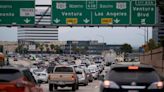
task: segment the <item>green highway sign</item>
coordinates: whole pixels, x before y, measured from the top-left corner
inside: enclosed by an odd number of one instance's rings
[[[52,24],[57,25],[133,25],[137,24],[142,25],[151,24],[155,24],[155,14],[156,0],[52,0]]]
[[[156,9],[156,0],[134,0],[131,2],[132,6],[131,4],[132,13],[131,11],[132,20],[132,24],[143,24],[141,25],[150,24],[154,24],[156,23],[155,19],[156,21],[156,11],[155,13]]]
[[[35,22],[35,0],[0,0],[0,25],[11,25],[26,24],[34,24]]]
[[[52,3],[52,23],[55,24],[129,24],[129,18],[130,2],[126,0],[100,0],[102,1],[94,0],[81,0],[77,1],[71,0],[53,0]]]

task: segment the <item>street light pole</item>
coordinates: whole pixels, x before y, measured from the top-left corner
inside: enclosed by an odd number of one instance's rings
[[[146,30],[147,32],[147,45],[149,41],[149,31],[148,26]]]
[[[103,52],[104,50],[104,36],[100,35],[96,35],[102,38],[103,40]]]
[[[149,32],[147,31],[149,31],[148,27],[145,29],[140,28],[144,31],[144,38],[145,44],[148,43],[149,37]]]

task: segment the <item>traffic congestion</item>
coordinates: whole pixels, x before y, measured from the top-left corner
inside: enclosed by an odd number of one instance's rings
[[[0,0],[0,92],[164,92],[164,0]]]
[[[41,55],[18,56],[14,56],[9,58],[9,66],[2,66],[0,69],[0,88],[2,92],[41,92],[72,91],[83,92],[85,88],[95,85],[94,88],[96,91],[93,92],[163,92],[164,90],[163,79],[155,70],[152,66],[146,65],[142,65],[137,61],[122,63],[114,61],[110,62],[106,62],[102,56],[93,56],[61,55],[48,55],[39,56]],[[93,90],[91,88],[86,90],[85,92]],[[14,59],[17,58],[17,60]]]

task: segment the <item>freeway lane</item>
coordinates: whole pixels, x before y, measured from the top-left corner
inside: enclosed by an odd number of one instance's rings
[[[88,86],[79,86],[79,90],[76,90],[76,92],[99,92],[99,82],[100,81],[97,80],[93,81],[93,82],[88,84]],[[54,92],[74,92],[70,90],[72,89],[68,87],[69,88],[58,88],[58,90],[57,91],[55,90]],[[48,84],[42,84],[41,87],[43,88],[44,92],[49,92]]]

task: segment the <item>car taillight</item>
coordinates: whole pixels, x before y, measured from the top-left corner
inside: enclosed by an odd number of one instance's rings
[[[106,89],[107,88],[119,89],[119,87],[115,82],[107,80],[106,79],[103,83],[103,85]]]
[[[164,83],[160,81],[161,82],[155,82],[151,84],[148,88],[149,89],[160,89],[164,88]]]
[[[48,77],[49,81],[51,78],[51,76],[49,74]]]
[[[20,87],[18,88],[23,87],[24,87],[29,83],[25,81],[21,81],[16,83],[16,87]]]
[[[131,70],[138,70],[140,68],[137,66],[129,66],[128,69]]]
[[[75,80],[75,76],[73,74],[72,79],[73,80]]]

